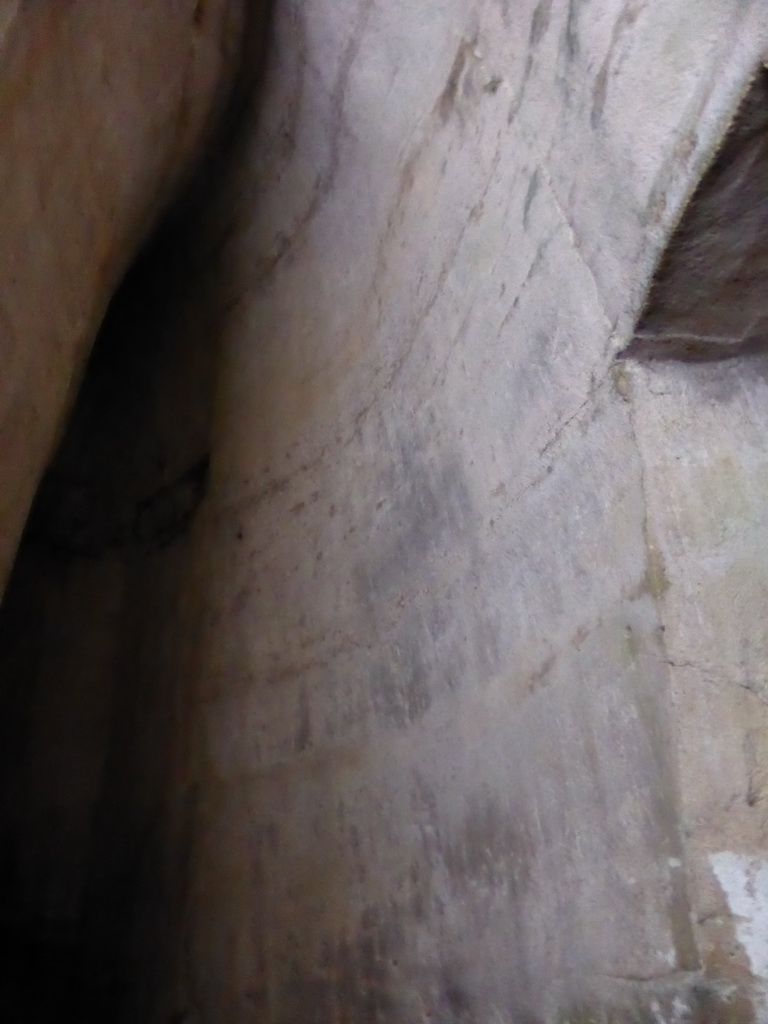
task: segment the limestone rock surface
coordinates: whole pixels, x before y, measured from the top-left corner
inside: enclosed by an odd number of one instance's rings
[[[18,928],[78,938],[81,956],[122,1024],[760,1024],[768,1023],[768,629],[768,369],[764,350],[707,363],[627,358],[655,269],[768,51],[766,0],[277,0],[263,88],[242,116],[231,161],[167,260],[162,246],[114,304],[0,616],[0,852],[0,906]],[[56,496],[87,476],[94,498],[73,532]]]

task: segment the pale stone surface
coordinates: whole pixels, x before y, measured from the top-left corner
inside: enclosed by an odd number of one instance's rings
[[[720,857],[752,860],[765,851],[768,838],[766,811],[768,696],[765,685],[768,564],[765,557],[766,503],[765,403],[766,399],[765,356],[756,356],[700,365],[662,364],[634,368],[632,390],[637,411],[638,439],[645,459],[649,514],[667,585],[661,598],[675,714],[681,796],[682,829],[688,840],[688,866],[698,944],[704,961],[715,971],[750,962],[747,949],[731,949],[731,937],[744,927],[729,890],[717,882],[712,869]],[[768,920],[763,912],[753,926],[768,934]],[[768,1019],[765,1003],[760,1020]]]
[[[18,0],[2,0],[0,7],[0,130],[4,142],[0,152],[0,339],[2,362],[0,393],[0,592],[3,586],[36,485],[52,451],[79,382],[84,362],[112,293],[146,235],[179,186],[221,110],[236,65],[242,18],[241,0],[132,0],[21,4]]]
[[[349,1019],[565,1020],[604,1005],[669,1021],[714,1013],[690,989],[699,967],[678,831],[673,719],[668,718],[669,655],[662,630],[680,632],[651,517],[669,488],[649,479],[646,396],[636,396],[631,371],[610,363],[631,330],[656,253],[759,61],[765,28],[760,5],[703,4],[571,5],[532,5],[351,5],[338,22],[313,3],[278,7],[273,71],[255,151],[261,205],[248,202],[233,265],[241,270],[239,307],[227,326],[207,535],[216,553],[211,606],[220,610],[205,639],[203,759],[212,774],[193,884],[208,897],[192,928],[199,941],[194,970],[204,1019],[224,1005],[232,1016],[249,981],[276,1021]],[[227,910],[232,876],[217,870],[234,834],[243,835],[236,876],[266,912],[256,929]],[[202,920],[230,921],[232,949],[246,950],[223,989],[220,935]],[[676,977],[676,994],[664,1008],[660,987]],[[232,793],[215,814],[215,792]]]
[[[103,589],[123,607],[113,618],[112,731],[91,838],[92,878],[73,880],[95,963],[122,955],[126,973],[116,979],[125,1021],[260,1024],[583,1024],[588,1021],[718,1024],[766,1020],[759,972],[764,900],[748,888],[765,850],[765,383],[759,360],[702,367],[614,361],[630,340],[656,258],[767,48],[764,2],[595,0],[498,3],[283,0],[277,4],[263,103],[246,117],[241,145],[197,241],[208,253],[211,230],[229,229],[216,255],[163,307],[134,298],[129,330],[147,338],[147,374],[130,354],[115,378],[134,382],[120,421],[110,419],[110,372],[96,388],[94,423],[110,423],[120,452],[115,522],[132,522],[133,509],[158,509],[210,447],[212,484],[187,534],[139,532],[102,550]],[[34,849],[55,831],[39,808],[61,805],[30,766]],[[73,560],[49,588],[73,609],[91,585],[88,568]],[[93,457],[107,481],[113,441],[100,452],[94,428],[62,460],[72,471]],[[207,421],[213,362],[219,364],[212,428]]]
[[[768,980],[768,934],[764,924],[768,916],[768,864],[764,858],[751,858],[726,851],[710,856],[710,862],[719,883],[726,895],[729,908],[735,919],[737,936],[749,959],[749,965],[754,976],[761,980]]]

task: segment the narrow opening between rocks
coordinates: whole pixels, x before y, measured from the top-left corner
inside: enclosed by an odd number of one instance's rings
[[[676,359],[686,361],[712,361],[768,350],[768,118],[768,70],[761,65],[714,160],[691,199],[657,269],[634,338],[621,355],[645,359]]]

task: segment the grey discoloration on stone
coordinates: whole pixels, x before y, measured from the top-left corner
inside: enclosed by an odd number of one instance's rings
[[[450,117],[454,110],[459,94],[459,90],[468,60],[471,56],[475,43],[469,40],[462,40],[458,47],[445,85],[437,103],[437,110],[444,124]]]
[[[577,59],[579,52],[579,42],[578,27],[579,15],[583,0],[569,0],[565,32],[565,44],[567,54],[570,60]]]
[[[552,7],[552,0],[540,0],[534,10],[531,25],[529,40],[529,46],[534,47],[538,45],[549,27]]]
[[[533,202],[538,192],[540,184],[540,178],[539,171],[535,170],[531,175],[523,206],[523,227],[527,229],[528,225],[530,210]]]
[[[367,603],[393,591],[406,580],[415,564],[432,564],[446,549],[446,542],[462,537],[470,538],[475,515],[464,472],[459,460],[449,459],[435,467],[429,458],[427,442],[416,435],[398,446],[389,465],[379,479],[377,490],[387,496],[380,515],[376,516],[371,546],[358,573],[360,596]]]
[[[631,0],[623,5],[615,21],[608,49],[595,79],[592,96],[592,107],[590,117],[592,128],[596,129],[601,123],[608,95],[609,84],[612,74],[616,74],[613,64],[616,59],[616,52],[625,37],[641,14],[645,0]],[[575,31],[575,19],[574,6],[579,0],[569,0],[568,36],[569,40]],[[568,48],[571,52],[573,43],[569,41]]]
[[[535,844],[531,836],[524,831],[524,820],[510,812],[509,808],[492,796],[484,796],[471,805],[464,820],[460,834],[449,841],[444,856],[447,869],[455,887],[462,890],[466,884],[488,891],[501,890],[510,901],[522,898],[529,882],[535,856]]]
[[[418,720],[428,711],[432,701],[432,694],[429,685],[429,669],[422,663],[423,656],[419,648],[420,636],[414,636],[410,649],[403,650],[398,647],[389,660],[374,668],[372,681],[374,705],[385,720],[391,720],[395,725],[403,727]]]
[[[593,129],[597,129],[601,122],[606,101],[608,85],[608,79],[609,67],[607,58],[601,66],[594,83],[592,95],[592,104],[590,116],[591,125]]]

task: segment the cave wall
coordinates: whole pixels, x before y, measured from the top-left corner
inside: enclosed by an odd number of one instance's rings
[[[158,307],[137,293],[103,335],[152,338],[145,376],[133,351],[98,383],[97,423],[116,416],[108,381],[136,380],[115,434],[127,453],[115,519],[138,534],[69,565],[56,601],[87,600],[89,574],[99,565],[99,608],[85,629],[107,637],[112,669],[98,670],[104,702],[84,704],[108,718],[76,802],[88,802],[87,838],[68,882],[86,960],[126,1022],[577,1024],[589,1020],[709,1024],[765,1020],[765,747],[764,364],[759,354],[705,365],[617,358],[630,345],[655,264],[760,63],[768,41],[762,3],[609,0],[472,3],[282,0],[275,6],[265,81],[215,191],[188,227],[183,248],[207,254]],[[36,668],[36,678],[88,687],[87,673]],[[63,700],[52,720],[60,737],[83,715]],[[46,826],[28,841],[25,864],[54,834]],[[36,804],[60,803],[44,770]],[[95,458],[94,426],[73,461]],[[204,487],[193,473],[211,457]],[[60,879],[61,859],[43,870]]]
[[[762,968],[743,940],[742,910],[711,853],[744,865],[761,852],[760,801],[747,801],[742,701],[756,730],[763,714],[752,692],[712,684],[677,648],[708,632],[729,669],[736,653],[718,640],[717,577],[709,604],[689,599],[702,563],[692,547],[673,558],[670,519],[681,507],[719,509],[682,476],[673,490],[661,472],[683,443],[716,464],[726,449],[737,478],[750,480],[756,460],[738,441],[725,411],[708,402],[711,436],[693,401],[660,396],[645,366],[613,359],[629,340],[656,259],[759,63],[765,28],[758,5],[625,4],[341,5],[333,11],[306,1],[277,6],[264,104],[230,184],[237,228],[225,252],[230,310],[220,321],[222,349],[209,498],[194,528],[207,579],[194,675],[195,746],[168,792],[172,807],[195,785],[183,970],[190,1004],[202,1019],[335,1020],[574,1020],[603,1012],[620,1019],[750,1019]],[[709,787],[709,822],[701,822],[694,800],[703,764],[725,758],[747,832]],[[737,532],[754,599],[761,586],[759,483],[754,483]],[[742,401],[758,416],[760,380],[747,367]],[[744,626],[758,660],[764,648],[755,613]],[[689,716],[680,689],[685,672],[697,713]]]
[[[23,3],[19,0],[1,0],[0,5],[0,126],[5,142],[0,153],[0,222],[3,226],[0,259],[0,334],[4,370],[0,390],[0,590],[1,594],[41,472],[52,457],[81,379],[83,368],[109,300],[146,237],[194,167],[225,107],[239,59],[244,10],[240,0],[123,0],[107,5],[94,0],[72,3]]]

